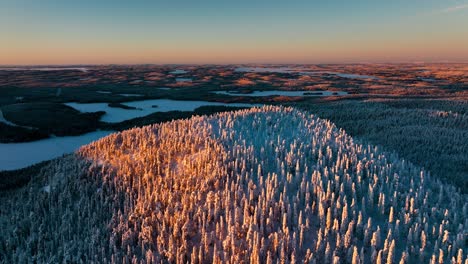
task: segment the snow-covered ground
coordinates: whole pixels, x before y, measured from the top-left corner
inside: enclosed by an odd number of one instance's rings
[[[246,94],[244,93],[238,93],[226,91],[217,91],[213,92],[213,93],[225,95],[236,96],[247,96],[256,97],[275,96],[273,95],[282,96],[315,96],[313,97],[320,96],[346,95],[348,94],[347,92],[339,91],[333,92],[335,91],[289,91],[273,90],[271,91],[255,91],[251,93]]]
[[[231,104],[202,101],[182,101],[166,99],[156,99],[152,100],[146,100],[121,103],[124,105],[137,108],[138,109],[126,109],[111,107],[109,107],[107,103],[87,103],[83,104],[74,102],[65,104],[82,112],[93,112],[104,111],[107,113],[101,117],[102,122],[116,123],[131,119],[148,115],[157,112],[180,111],[192,111],[201,106],[227,106],[250,107],[255,105],[238,103]]]
[[[37,163],[55,158],[67,153],[71,153],[80,147],[93,141],[108,135],[112,133],[112,131],[97,131],[78,136],[56,137],[31,142],[17,143],[0,143],[0,171],[5,170],[11,170],[23,168]]]

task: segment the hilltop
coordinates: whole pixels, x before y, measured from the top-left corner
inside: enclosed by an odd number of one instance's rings
[[[206,116],[200,116],[118,132],[83,147],[75,153],[53,161],[25,187],[19,190],[2,193],[0,204],[0,254],[6,263],[22,263],[31,260],[39,262],[64,262],[145,263],[149,262],[206,263],[290,263],[365,263],[462,262],[467,260],[466,246],[468,210],[467,197],[451,185],[445,184],[422,169],[392,154],[373,146],[356,143],[344,130],[338,128],[331,122],[292,108],[268,106]]]

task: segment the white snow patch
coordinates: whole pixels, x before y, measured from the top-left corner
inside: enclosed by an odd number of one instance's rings
[[[55,158],[67,153],[71,153],[83,145],[87,144],[102,137],[106,136],[112,133],[112,131],[97,131],[78,136],[56,137],[31,142],[17,143],[0,143],[0,171],[5,170],[11,170],[23,168],[37,163]]]

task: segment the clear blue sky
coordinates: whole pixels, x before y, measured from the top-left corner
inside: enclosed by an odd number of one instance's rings
[[[309,0],[252,0],[222,1],[209,0],[153,1],[147,0],[125,1],[120,0],[82,1],[58,0],[0,0],[0,64],[76,64],[99,63],[213,63],[266,62],[299,62],[320,63],[324,62],[423,61],[468,61],[468,0],[360,0],[356,1],[344,0],[319,1]]]

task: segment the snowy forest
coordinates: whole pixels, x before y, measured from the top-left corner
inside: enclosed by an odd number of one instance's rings
[[[343,129],[339,129],[331,122],[289,107],[266,106],[257,108],[196,117],[132,129],[113,134],[83,147],[75,153],[55,160],[27,185],[21,189],[2,193],[0,197],[0,262],[5,263],[354,263],[468,263],[468,204],[466,194],[395,154],[371,145],[358,144]]]

